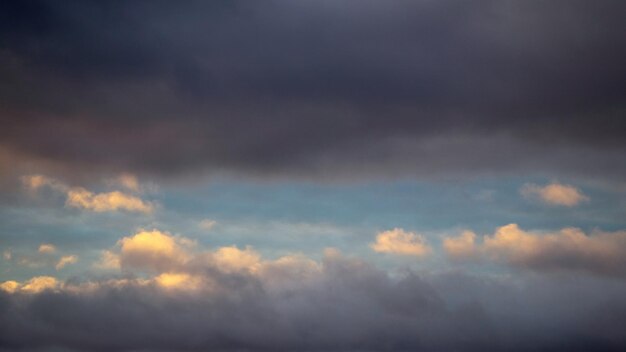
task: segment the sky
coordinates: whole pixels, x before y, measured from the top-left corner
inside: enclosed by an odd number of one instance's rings
[[[400,1],[78,1],[0,1],[0,352],[29,351],[622,351],[626,349],[626,6],[623,1],[558,0]]]

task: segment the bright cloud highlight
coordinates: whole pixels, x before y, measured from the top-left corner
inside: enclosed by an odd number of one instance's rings
[[[517,267],[528,268],[539,271],[584,271],[603,275],[620,276],[626,276],[626,231],[608,232],[595,231],[588,234],[577,228],[565,228],[557,231],[547,232],[525,231],[516,224],[510,224],[498,228],[494,234],[483,236],[482,243],[477,243],[475,234],[468,231],[457,237],[451,237],[444,239],[444,248],[450,257],[457,259],[482,258],[505,263]]]
[[[421,256],[428,254],[431,250],[423,236],[417,234],[413,232],[408,232],[400,228],[394,228],[394,229],[382,232],[377,235],[375,242],[370,244],[370,247],[376,252],[396,254],[402,255]]]

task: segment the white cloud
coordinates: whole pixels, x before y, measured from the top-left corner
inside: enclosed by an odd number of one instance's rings
[[[520,189],[520,193],[525,197],[530,198],[537,198],[548,204],[565,206],[570,207],[577,205],[583,201],[590,200],[587,196],[583,194],[580,190],[573,186],[556,183],[552,183],[545,186],[541,186],[534,184],[526,184]]]
[[[382,232],[377,235],[375,242],[370,244],[370,246],[375,252],[390,253],[404,255],[422,256],[428,254],[431,250],[422,236],[412,232],[408,232],[400,228],[393,228],[395,229]]]

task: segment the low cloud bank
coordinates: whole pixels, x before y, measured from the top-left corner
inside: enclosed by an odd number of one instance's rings
[[[124,238],[103,259],[117,263],[123,271],[101,280],[70,279],[64,282],[48,277],[38,278],[25,282],[4,283],[0,292],[0,347],[6,350],[65,348],[78,351],[166,350],[171,351],[232,350],[391,351],[421,350],[426,351],[555,351],[617,351],[626,348],[626,301],[626,285],[623,281],[587,276],[478,276],[460,272],[421,274],[409,271],[400,274],[387,272],[361,260],[345,256],[335,249],[328,249],[319,262],[297,254],[271,260],[263,258],[251,248],[224,247],[206,251],[185,238],[156,230],[146,230]]]

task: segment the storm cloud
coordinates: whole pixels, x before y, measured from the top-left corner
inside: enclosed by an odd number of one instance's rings
[[[625,149],[624,103],[626,99],[626,26],[621,15],[626,10],[622,0],[593,3],[586,1],[431,1],[409,2],[342,1],[198,2],[114,2],[69,1],[64,3],[28,1],[2,4],[0,15],[0,106],[2,163],[19,168],[34,165],[72,174],[94,170],[110,172],[125,171],[162,176],[201,172],[312,178],[453,175],[490,172],[567,173],[618,179],[626,172],[621,157]]]

